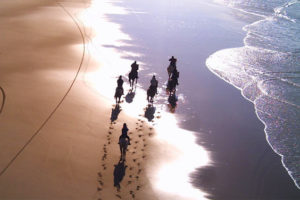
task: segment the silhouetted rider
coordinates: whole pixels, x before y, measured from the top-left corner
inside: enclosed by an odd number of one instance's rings
[[[135,60],[131,65],[131,70],[137,72],[139,70],[139,66]]]
[[[117,84],[119,88],[122,88],[124,81],[122,80],[122,76],[120,75],[117,81]]]
[[[127,133],[129,129],[127,127],[126,123],[123,124],[122,133],[120,137],[119,138],[119,142],[121,138],[127,138],[128,140],[128,145],[130,145],[130,138],[127,134]]]
[[[173,56],[168,60],[170,61],[170,65],[176,67],[176,65],[177,59]]]
[[[156,78],[154,74],[150,82],[151,84],[151,86],[149,86],[154,88],[156,93],[157,93],[158,81],[157,82]]]

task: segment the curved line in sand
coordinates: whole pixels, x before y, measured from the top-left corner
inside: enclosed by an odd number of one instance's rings
[[[40,132],[41,130],[46,124],[57,110],[61,105],[72,88],[77,78],[82,67],[85,56],[86,47],[84,46],[86,45],[84,36],[82,31],[78,23],[74,17],[71,14],[61,3],[57,2],[55,3],[57,3],[59,7],[61,7],[72,20],[77,27],[77,28],[79,31],[82,39],[83,45],[83,49],[82,56],[78,69],[74,78],[71,84],[65,94],[57,105],[47,118],[37,130],[29,139],[17,153],[10,161],[0,173],[0,177],[4,174],[11,165],[17,158],[25,149]]]
[[[2,103],[0,109],[0,115],[2,113],[5,103],[6,97],[4,89],[0,86],[0,88],[2,95],[3,98]]]

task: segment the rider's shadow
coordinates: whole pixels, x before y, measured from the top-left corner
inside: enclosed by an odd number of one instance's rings
[[[114,121],[117,120],[118,116],[121,111],[120,105],[118,104],[117,103],[114,109],[112,109],[111,115],[111,119],[110,117],[112,123]]]
[[[125,97],[126,102],[128,103],[132,103],[135,96],[135,92],[131,90],[130,90]]]
[[[145,112],[144,116],[149,120],[147,121],[150,121],[154,119],[154,116],[156,109],[154,106],[149,104],[146,109]]]
[[[114,165],[115,166],[113,174],[114,176],[114,185],[117,189],[119,192],[121,185],[120,187],[120,183],[123,179],[125,175],[125,172],[127,167],[124,162],[126,161],[119,161],[118,164]]]

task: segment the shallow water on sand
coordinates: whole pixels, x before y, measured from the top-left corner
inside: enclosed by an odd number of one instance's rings
[[[210,69],[219,76],[242,91],[244,97],[254,103],[257,114],[259,118],[265,125],[266,138],[274,151],[282,157],[282,162],[291,177],[295,182],[296,186],[300,189],[300,169],[299,165],[300,147],[300,76],[300,61],[299,57],[300,37],[300,1],[281,0],[260,2],[255,0],[247,1],[240,1],[231,0],[222,2],[241,11],[260,16],[260,19],[244,27],[247,34],[244,40],[244,47],[240,48],[223,50],[214,54],[207,60],[207,64]]]
[[[114,5],[110,2],[93,1],[91,5],[83,14],[80,19],[86,27],[94,29],[86,45],[89,52],[94,58],[99,58],[100,68],[96,68],[86,73],[84,78],[87,85],[107,98],[114,104],[114,94],[117,78],[122,74],[125,81],[124,88],[124,97],[122,103],[120,104],[121,112],[137,118],[143,116],[149,120],[149,124],[154,125],[157,134],[152,141],[161,146],[160,150],[163,154],[152,155],[157,157],[153,165],[148,167],[149,177],[153,188],[159,199],[205,199],[206,194],[200,190],[193,187],[189,179],[189,174],[194,171],[197,167],[209,165],[209,153],[202,147],[198,146],[193,132],[179,128],[177,116],[168,110],[167,101],[168,96],[165,91],[165,87],[163,81],[167,76],[158,76],[160,84],[159,95],[155,97],[154,105],[149,107],[146,98],[146,94],[145,90],[148,86],[153,73],[157,74],[157,70],[153,67],[151,70],[146,60],[139,59],[143,57],[142,53],[138,53],[125,50],[120,50],[132,40],[131,36],[124,34],[118,24],[106,20],[108,15],[116,15],[125,16],[133,12],[118,6]],[[136,59],[140,65],[139,79],[137,87],[131,90],[128,84],[127,76],[130,69],[130,64]],[[184,94],[178,93],[180,104],[184,102]],[[199,160],[189,155],[193,154],[199,155]],[[115,116],[113,120],[118,120],[118,116]]]
[[[137,60],[140,65],[139,84],[132,103],[122,103],[125,112],[133,116],[142,113],[147,104],[145,93],[152,75],[156,73],[159,83],[159,95],[155,99],[156,115],[160,112],[160,119],[154,119],[159,132],[157,141],[169,143],[171,149],[179,149],[181,157],[163,164],[161,170],[156,172],[156,190],[161,191],[160,196],[167,199],[173,194],[172,199],[194,199],[205,198],[213,193],[226,197],[227,193],[232,197],[243,199],[253,197],[251,193],[256,187],[256,173],[256,162],[263,163],[258,167],[265,165],[260,156],[261,151],[266,152],[268,147],[263,135],[259,136],[253,136],[253,132],[262,132],[263,128],[259,123],[251,107],[240,96],[239,92],[225,85],[206,68],[205,63],[207,57],[220,49],[238,47],[242,46],[245,33],[241,28],[263,16],[261,12],[245,17],[245,13],[241,14],[209,1],[173,1],[169,0],[161,1],[143,1],[135,0],[130,2],[116,1],[93,1],[91,9],[81,17],[86,25],[97,29],[88,45],[89,50],[102,64],[101,69],[89,74],[85,77],[87,84],[112,101],[117,77],[128,73],[133,60]],[[178,69],[180,73],[178,91],[179,101],[175,113],[169,112],[166,105],[165,83],[166,85],[168,60],[172,55],[178,58]],[[192,172],[197,167],[201,167],[211,165],[221,170],[209,170],[203,174],[198,170],[193,179],[188,177],[188,173]],[[197,187],[206,191],[194,190],[189,182],[193,182]],[[209,150],[218,155],[208,160]],[[233,60],[234,56],[220,61],[225,63]],[[249,96],[254,96],[256,91],[252,90]],[[125,88],[125,95],[129,90],[128,84]],[[198,146],[194,146],[196,139],[193,134],[197,137]],[[185,185],[175,184],[184,180]],[[258,178],[260,184],[265,178]],[[224,188],[225,193],[217,187]],[[243,57],[249,56],[247,51]],[[282,187],[283,194],[287,192]],[[100,10],[107,10],[103,14]],[[181,166],[190,166],[188,169]],[[178,128],[177,124],[184,129]]]

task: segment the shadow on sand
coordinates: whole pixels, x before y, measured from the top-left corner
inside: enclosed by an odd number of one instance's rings
[[[126,94],[125,99],[127,103],[132,103],[135,96],[135,91],[131,90]]]
[[[121,185],[120,187],[120,183],[123,179],[125,175],[125,173],[127,166],[125,165],[125,161],[120,160],[118,163],[119,164],[113,165],[115,166],[113,174],[114,176],[114,185],[117,189],[119,192]]]
[[[156,109],[153,105],[149,104],[146,108],[144,116],[149,120],[147,121],[150,121],[154,119],[154,116]]]
[[[121,108],[119,104],[116,104],[115,108],[113,110],[112,108],[111,117],[110,119],[112,123],[113,122],[116,120],[117,120],[118,116],[121,111]]]

